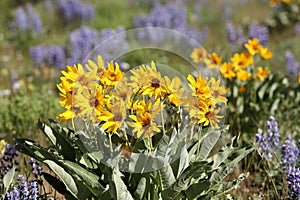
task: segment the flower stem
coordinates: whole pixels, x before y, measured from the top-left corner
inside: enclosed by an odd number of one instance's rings
[[[198,143],[196,155],[196,159],[198,159],[199,154],[200,150],[200,143],[201,145],[200,141],[202,132],[202,123],[199,128],[198,135]]]

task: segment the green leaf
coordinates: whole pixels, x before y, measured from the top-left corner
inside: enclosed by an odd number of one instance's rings
[[[39,127],[42,131],[49,139],[53,145],[56,145],[57,143],[57,139],[55,135],[53,133],[52,129],[44,123],[43,124],[40,120],[38,123],[38,124]]]
[[[209,189],[210,185],[210,184],[209,180],[205,179],[204,180],[200,180],[198,183],[192,184],[185,192],[184,190],[185,195],[189,198],[187,199],[195,199],[200,196],[202,192]]]
[[[15,173],[16,166],[15,168],[15,166],[9,170],[5,175],[3,178],[3,182],[5,190],[6,191],[8,190],[10,186],[13,182],[14,177]]]
[[[189,187],[193,178],[200,176],[198,175],[206,171],[208,166],[207,167],[207,162],[201,161],[200,162],[196,162],[189,166],[180,176],[176,181],[175,183],[174,183],[168,188],[162,191],[161,195],[164,200],[171,200],[175,199],[182,194],[181,193],[181,192],[187,190]]]
[[[76,163],[70,161],[64,160],[60,161],[74,174],[75,174],[87,185],[89,189],[95,196],[99,196],[100,194],[104,192],[104,188],[102,186],[98,181],[100,178],[100,177],[93,173],[85,169]]]
[[[202,140],[199,154],[199,159],[202,160],[207,158],[211,152],[215,145],[219,139],[221,135],[221,131],[213,131],[215,132],[211,132],[205,135],[203,141]]]
[[[59,193],[64,195],[67,191],[66,187],[63,182],[58,179],[50,174],[46,173],[47,172],[42,172],[42,174],[45,179],[55,190],[59,192]]]
[[[136,190],[134,194],[136,199],[138,200],[142,200],[143,199],[145,194],[146,194],[147,182],[146,177],[142,177],[139,182]]]
[[[176,181],[172,169],[170,165],[167,165],[167,166],[161,169],[159,169],[159,174],[162,184],[162,190],[163,190],[169,187]]]
[[[69,191],[75,198],[78,194],[78,190],[75,182],[71,175],[64,170],[64,168],[63,168],[54,162],[55,161],[49,160],[45,160],[44,163],[46,163],[51,170],[60,178],[66,187],[67,191]]]
[[[112,173],[112,174],[110,182],[111,192],[114,198],[114,199],[121,200],[133,200],[133,198],[131,194],[127,189],[127,187],[123,181],[121,177],[122,175],[118,170],[114,169]]]

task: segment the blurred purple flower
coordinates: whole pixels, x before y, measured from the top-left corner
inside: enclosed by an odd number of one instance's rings
[[[26,7],[26,12],[24,8],[20,7],[15,10],[14,15],[15,22],[10,29],[16,30],[25,31],[25,30],[35,32],[40,34],[41,32],[42,34],[42,22],[40,17],[34,10],[31,4],[27,4]]]
[[[27,29],[27,17],[25,12],[23,8],[22,7],[18,7],[15,11],[14,13],[14,17],[16,22],[16,24],[19,29],[19,30],[23,31]]]
[[[296,23],[294,26],[294,28],[296,35],[300,35],[300,23]]]
[[[66,57],[64,48],[60,46],[54,45],[47,47],[43,45],[40,45],[30,48],[30,55],[34,61],[34,65],[37,67],[44,66],[51,67],[55,67],[60,68],[64,67]]]
[[[287,51],[285,55],[286,67],[287,70],[290,75],[294,77],[295,76],[298,74],[299,70],[299,63],[297,62],[296,61],[293,53],[289,51]]]
[[[298,199],[300,196],[300,169],[298,167],[292,166],[290,170],[288,174],[287,172],[286,178],[287,176],[288,188],[288,192],[289,196],[293,199]]]
[[[227,39],[230,44],[232,48],[236,48],[243,44],[246,40],[245,36],[244,38],[244,33],[242,27],[240,26],[235,27],[232,23],[226,23],[226,27]]]
[[[267,124],[267,130],[269,134],[268,140],[271,145],[273,150],[280,149],[280,137],[278,125],[276,119],[272,116],[268,119]]]
[[[261,45],[266,46],[268,41],[269,41],[269,31],[268,27],[263,25],[259,25],[258,23],[254,22],[250,24],[248,31],[248,36],[250,39],[257,38],[259,41]]]
[[[138,16],[133,19],[134,26],[135,28],[144,27],[158,27],[172,29],[182,32],[190,37],[191,37],[199,42],[203,42],[206,38],[205,39],[205,34],[201,35],[202,33],[190,27],[187,22],[187,12],[183,1],[178,1],[177,1],[163,5],[159,3],[155,3],[155,4],[151,11],[149,15],[142,15]],[[163,36],[158,33],[153,33],[153,29],[140,29],[137,35],[137,39],[141,41],[160,42],[164,36]]]
[[[94,48],[99,43],[99,39],[97,30],[84,26],[78,29],[77,29],[70,34],[69,38],[71,49],[70,56],[71,56],[68,60],[68,65],[72,65],[79,62],[82,62],[86,57]]]
[[[58,9],[59,12],[62,16],[66,22],[71,23],[75,20],[77,19],[86,20],[93,20],[95,16],[95,9],[93,5],[84,3],[80,0],[58,0],[54,1],[56,2]]]

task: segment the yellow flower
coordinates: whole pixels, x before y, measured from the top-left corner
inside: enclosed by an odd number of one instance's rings
[[[208,126],[210,124],[212,128],[212,129],[219,128],[218,122],[219,123],[221,118],[223,118],[223,116],[218,115],[220,112],[220,108],[217,109],[213,107],[212,107],[204,114],[204,118],[199,121],[203,122],[204,127],[205,126]]]
[[[100,122],[104,122],[102,126],[101,125],[102,129],[108,132],[116,133],[119,128],[121,128],[125,120],[126,116],[126,110],[125,103],[122,101],[116,101],[118,102],[113,102],[113,103],[110,107],[111,111],[110,112],[108,111],[103,112],[98,118],[98,119]]]
[[[248,52],[242,52],[241,54],[235,53],[233,57],[232,56],[231,61],[236,70],[243,69],[247,67],[253,63],[253,59],[252,55]]]
[[[217,67],[221,64],[222,60],[222,59],[218,54],[214,52],[215,53],[211,53],[213,54],[208,55],[208,59],[205,59],[204,61],[208,67],[209,68],[213,68]]]
[[[160,101],[156,101],[154,105],[149,101],[145,103],[142,104],[146,107],[142,108],[139,108],[142,110],[138,110],[135,115],[129,115],[129,117],[134,121],[126,123],[133,128],[132,132],[134,133],[136,138],[145,137],[143,138],[148,138],[153,136],[155,131],[156,132],[160,132],[160,130],[157,126],[156,122],[154,121],[157,115],[160,111]]]
[[[108,95],[104,94],[103,90],[101,85],[98,85],[97,89],[94,89],[90,90],[89,88],[85,87],[81,89],[79,94],[75,96],[74,97],[74,105],[79,108],[80,111],[79,116],[87,120],[91,120],[94,121],[98,117],[96,116],[105,111],[104,106],[107,105],[108,99]]]
[[[142,95],[147,95],[150,97],[155,96],[153,97],[163,99],[169,91],[164,79],[163,79],[161,75],[157,70],[154,62],[151,62],[151,66],[145,65],[140,66],[138,69],[133,70],[129,71],[134,75],[130,77],[130,81],[129,85],[134,88],[135,88],[134,93],[138,92]]]
[[[265,48],[261,46],[259,49],[259,53],[262,58],[266,60],[272,58],[272,52],[267,48]]]
[[[227,91],[224,87],[220,87],[220,77],[217,82],[215,79],[215,78],[212,77],[209,82],[210,87],[211,99],[213,105],[216,105],[218,103],[225,103],[227,102],[227,98],[222,95],[224,95],[228,92]]]
[[[168,98],[169,102],[175,106],[179,106],[183,105],[183,98],[184,88],[182,86],[182,82],[180,78],[178,77],[177,76],[172,79],[172,81],[168,78],[170,77],[165,76],[164,78],[167,86],[168,86],[170,93],[169,91]]]
[[[79,74],[84,74],[85,72],[82,66],[83,65],[78,64],[78,66],[75,65],[71,66],[67,66],[67,71],[61,71],[61,73],[65,76],[61,78],[62,80],[62,78],[69,82],[70,83],[74,83],[76,81]]]
[[[67,79],[61,78],[61,82],[58,84],[57,85],[58,90],[59,88],[60,94],[59,92],[60,100],[60,105],[65,108],[69,109],[72,105],[73,95],[75,92],[73,91],[75,91],[73,87],[74,84],[67,81]]]
[[[237,79],[241,81],[245,81],[252,77],[251,73],[249,73],[245,70],[239,70],[237,73]]]
[[[4,153],[6,149],[7,142],[4,140],[0,140],[0,155],[4,155]]]
[[[220,69],[221,74],[226,78],[230,79],[236,76],[233,64],[231,63],[225,62]]]
[[[264,68],[264,70],[262,67],[258,67],[257,71],[256,76],[260,81],[264,81],[265,78],[270,74],[270,70],[268,68]]]
[[[249,39],[247,44],[245,44],[245,48],[248,50],[251,55],[254,55],[260,51],[258,50],[262,47],[261,46],[258,39],[257,38],[253,38],[255,39],[250,40]]]
[[[208,85],[207,80],[203,79],[201,75],[199,75],[195,81],[194,77],[192,75],[188,75],[187,79],[190,83],[189,85],[193,92],[193,95],[198,97],[200,99],[206,99],[211,97],[210,95],[210,91]]]
[[[270,0],[269,3],[270,6],[273,7],[274,7],[282,1],[280,0]]]
[[[67,121],[73,119],[76,115],[77,112],[74,112],[78,109],[74,107],[72,110],[71,108],[58,115],[58,118],[60,118],[62,122]]]
[[[95,71],[97,76],[100,78],[103,74],[105,70],[104,62],[101,56],[99,55],[97,58],[97,64],[92,61],[93,60],[88,60],[88,64],[85,65],[89,72],[90,71]]]
[[[133,93],[133,89],[128,85],[126,80],[127,80],[124,76],[123,78],[112,93],[112,97],[114,97],[118,98],[127,103],[129,102],[130,98]]]
[[[191,52],[191,57],[194,62],[196,63],[200,63],[204,61],[206,57],[207,52],[206,52],[204,48],[194,48],[192,54]]]
[[[300,72],[298,75],[298,82],[300,85]]]
[[[216,109],[215,107],[203,106],[205,107],[201,107],[201,109],[194,109],[196,108],[190,109],[190,117],[195,119],[190,122],[192,123],[203,124],[203,126],[207,126],[210,124],[212,128],[212,129],[219,128],[218,122],[219,123],[221,118],[223,118],[224,117],[217,114],[220,112],[220,108]]]
[[[114,88],[119,82],[122,78],[124,74],[125,73],[121,71],[119,66],[118,63],[113,63],[113,61],[111,61],[108,65],[107,70],[106,68],[103,74],[100,78],[100,82],[101,82],[104,88],[105,89]]]

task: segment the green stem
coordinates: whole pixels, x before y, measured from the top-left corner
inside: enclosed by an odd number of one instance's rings
[[[199,128],[198,135],[198,143],[196,155],[196,159],[198,159],[199,154],[200,150],[200,146],[201,142],[200,142],[202,131],[202,123]]]
[[[162,106],[163,108],[162,103],[161,101],[160,106],[161,116],[162,124],[163,134],[165,134],[164,120],[163,115],[163,111]]]
[[[108,133],[109,139],[110,151],[113,152],[112,146],[111,133]]]

